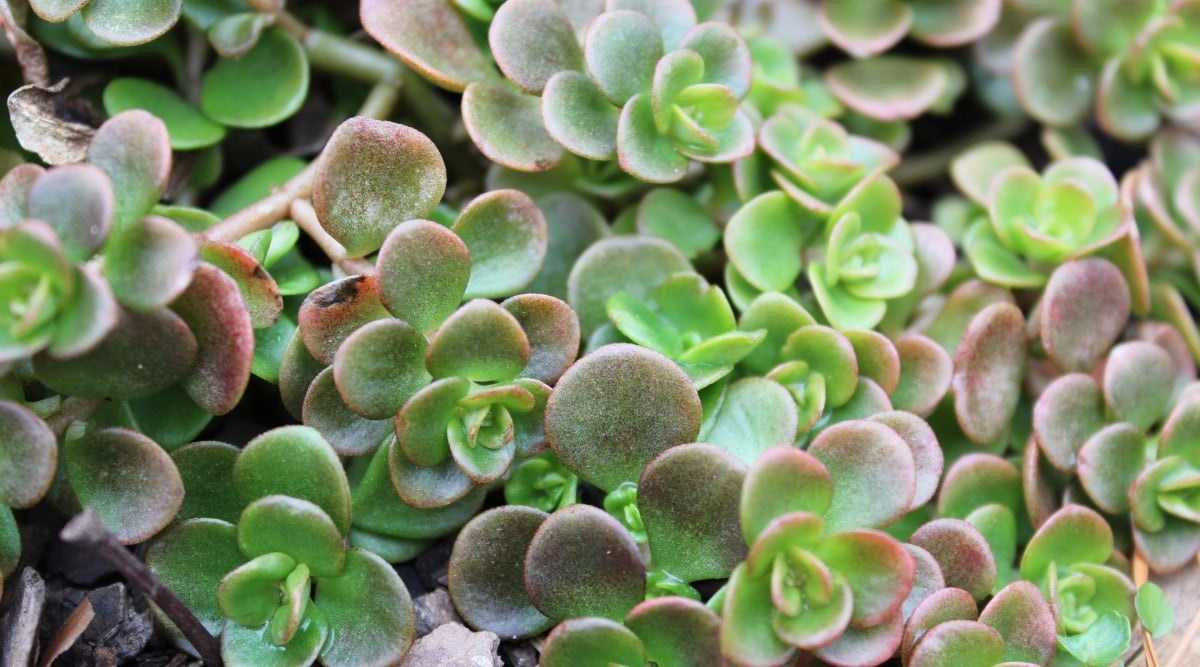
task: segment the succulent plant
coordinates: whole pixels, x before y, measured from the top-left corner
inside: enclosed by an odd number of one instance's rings
[[[155,539],[147,553],[147,563],[160,578],[175,590],[212,633],[220,635],[222,659],[228,664],[334,665],[381,664],[401,659],[413,640],[415,621],[411,598],[397,573],[374,553],[344,544],[351,522],[351,498],[347,480],[333,448],[315,431],[304,426],[281,427],[258,436],[237,454],[227,468],[210,468],[197,483],[230,485],[240,500],[236,523],[206,516],[228,509],[193,506],[192,515]]]

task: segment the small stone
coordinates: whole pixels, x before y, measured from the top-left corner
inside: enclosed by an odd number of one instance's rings
[[[502,642],[500,652],[506,667],[537,667],[539,660],[539,652],[527,641],[519,642]]]
[[[422,637],[432,632],[439,626],[450,623],[462,624],[462,619],[457,612],[446,589],[438,588],[414,599],[414,604],[416,619],[416,637]]]
[[[489,632],[473,632],[461,624],[449,623],[440,626],[429,634],[417,640],[407,655],[400,667],[503,667],[503,662],[498,654],[500,640],[496,634]]]

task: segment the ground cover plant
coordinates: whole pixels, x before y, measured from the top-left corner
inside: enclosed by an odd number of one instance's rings
[[[1200,2],[1191,0],[251,0],[0,0],[8,120],[0,134],[0,665],[208,665],[293,667],[378,665],[1078,667],[1190,665],[1199,626],[1164,577],[1200,570]]]

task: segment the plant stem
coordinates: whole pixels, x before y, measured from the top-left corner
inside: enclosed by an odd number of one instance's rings
[[[165,613],[197,651],[206,665],[217,666],[222,664],[218,642],[193,613],[145,564],[126,549],[102,524],[98,515],[94,509],[88,508],[67,523],[60,533],[61,540],[68,543],[87,545],[96,550],[99,556],[115,569],[134,587],[147,597]]]
[[[59,408],[44,420],[57,437],[61,437],[72,423],[88,419],[91,415],[105,403],[105,399],[93,399],[74,397],[69,397],[64,400]]]
[[[360,258],[348,258],[344,247],[335,239],[324,230],[310,202],[306,200],[298,200],[293,202],[290,208],[291,218],[296,222],[297,226],[312,238],[331,261],[348,274],[364,274],[373,273],[373,267],[369,262]]]
[[[310,163],[305,169],[288,181],[273,194],[233,214],[218,224],[208,229],[204,234],[209,239],[214,241],[233,242],[246,235],[266,228],[283,219],[294,201],[311,196],[313,179],[315,172],[314,163]]]
[[[305,50],[310,64],[314,67],[371,84],[400,80],[404,66],[391,55],[355,40],[312,28],[304,24],[287,11],[276,14],[276,25],[296,38]]]

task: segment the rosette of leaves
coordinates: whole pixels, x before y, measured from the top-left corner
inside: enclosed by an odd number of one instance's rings
[[[463,92],[463,116],[469,133],[487,157],[510,168],[541,172],[559,163],[565,150],[592,160],[618,160],[623,170],[647,182],[674,182],[685,176],[691,159],[707,162],[728,162],[748,154],[754,147],[752,123],[739,106],[750,88],[751,68],[748,48],[734,29],[717,21],[697,24],[696,12],[687,0],[651,0],[635,2],[616,0],[605,5],[563,7],[551,0],[508,1],[497,10],[487,33],[491,54],[507,82],[492,69],[485,54],[473,45],[467,25],[450,7],[427,7],[442,20],[437,32],[423,34],[390,18],[399,3],[380,0],[362,6],[363,26],[384,46],[439,85]]]
[[[1055,618],[1050,607],[1037,588],[1029,582],[1016,581],[998,591],[980,612],[974,599],[968,592],[958,588],[948,587],[935,592],[920,603],[907,621],[900,649],[903,664],[909,667],[937,667],[955,665],[966,667],[990,667],[994,665],[1013,667],[1045,666],[1054,663],[1057,640]]]
[[[1134,603],[1135,589],[1133,583],[1122,571],[1110,564],[1114,552],[1112,531],[1107,522],[1096,512],[1083,506],[1070,504],[1055,512],[1037,531],[1027,546],[1020,563],[1021,578],[1037,585],[1053,609],[1060,651],[1071,654],[1082,663],[1092,665],[1110,664],[1128,649],[1132,620],[1137,618]]]
[[[872,329],[884,319],[890,301],[906,296],[916,285],[918,268],[911,229],[901,216],[900,191],[886,175],[876,173],[857,183],[829,212],[823,215],[796,205],[781,191],[757,196],[738,211],[725,228],[725,243],[730,259],[741,276],[756,289],[777,291],[789,289],[803,269],[824,316],[837,329]]]
[[[763,121],[757,140],[762,151],[735,163],[734,172],[739,195],[746,201],[777,187],[787,193],[799,206],[817,215],[828,214],[854,187],[874,173],[886,171],[900,160],[895,152],[874,140],[847,132],[844,127],[807,107],[795,104],[785,104]]]
[[[874,529],[891,523],[910,508],[914,495],[912,452],[896,432],[881,424],[853,422],[832,427],[817,438],[808,452],[790,448],[772,448],[751,467],[743,486],[740,508],[743,535],[750,547],[746,561],[734,569],[722,602],[721,647],[725,657],[739,664],[780,665],[792,660],[797,650],[810,651],[826,663],[875,666],[894,654],[903,629],[901,608],[913,585],[916,570],[913,558],[897,540]],[[902,474],[889,484],[899,498],[888,506],[864,504],[854,488],[883,481],[871,477],[887,468],[887,463],[874,473],[863,465],[870,458],[844,459],[846,438],[894,452]]]
[[[1001,0],[953,0],[949,2],[937,0],[888,0],[884,2],[865,2],[861,0],[830,0],[821,4],[820,15],[821,24],[827,38],[845,51],[857,57],[862,57],[887,51],[907,35],[935,48],[947,48],[965,45],[980,38],[990,31],[999,19],[1003,4]]]
[[[1200,4],[1194,1],[1117,3],[1106,0],[1081,1],[1069,15],[1051,16],[1036,21],[1023,32],[1014,52],[1014,83],[1023,106],[1033,116],[1046,124],[1067,125],[1078,123],[1094,105],[1098,122],[1110,134],[1129,141],[1147,138],[1158,128],[1164,117],[1181,124],[1195,124],[1200,82],[1189,54],[1200,28]]]
[[[351,496],[345,473],[332,447],[312,428],[288,425],[257,436],[239,452],[220,445],[199,456],[211,465],[196,465],[188,487],[200,496],[190,509],[191,516],[155,539],[145,557],[152,570],[182,599],[211,633],[220,635],[222,659],[228,665],[340,665],[389,664],[400,660],[413,641],[415,618],[410,595],[396,572],[375,553],[345,544],[351,521]],[[235,518],[234,522],[208,516]]]
[[[21,167],[9,173],[0,188],[8,202],[3,234],[12,251],[5,289],[14,307],[5,312],[5,357],[15,359],[34,353],[33,375],[51,391],[80,397],[131,400],[160,392],[178,383],[190,399],[207,413],[222,414],[234,408],[248,381],[253,324],[270,325],[281,308],[277,289],[268,276],[255,274],[256,262],[249,258],[241,272],[218,269],[225,248],[214,245],[214,253],[205,253],[183,226],[154,213],[172,167],[168,136],[162,121],[142,111],[129,111],[110,118],[97,132],[88,150],[88,163],[52,168]],[[251,284],[263,298],[252,319],[240,291]]]
[[[1051,269],[1066,261],[1099,253],[1114,247],[1131,233],[1132,214],[1119,195],[1117,182],[1104,164],[1092,158],[1076,157],[1056,161],[1047,167],[1040,176],[1032,170],[1020,152],[1005,144],[983,144],[958,157],[951,169],[954,180],[962,192],[987,210],[987,217],[973,223],[964,235],[963,248],[976,273],[986,281],[1012,288],[1036,288],[1044,285]]]
[[[648,302],[626,292],[619,292],[608,299],[606,309],[610,319],[618,331],[631,341],[660,353],[678,364],[692,381],[697,390],[713,384],[730,373],[736,364],[746,357],[765,336],[765,330],[749,332],[738,330],[732,309],[720,287],[710,285],[698,274],[687,272],[670,276],[653,291],[652,299]]]

